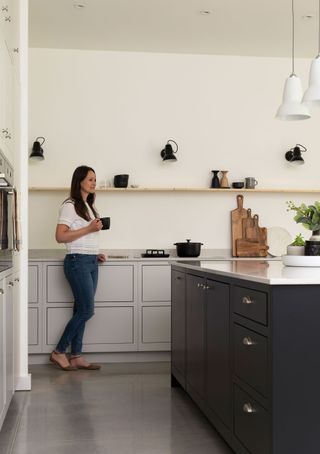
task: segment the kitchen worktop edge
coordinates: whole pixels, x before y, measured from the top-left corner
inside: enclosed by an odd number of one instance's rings
[[[142,262],[172,262],[189,260],[188,261],[210,260],[214,261],[219,260],[239,260],[239,258],[231,257],[231,251],[227,249],[203,249],[201,255],[193,258],[189,257],[177,257],[176,253],[176,249],[172,250],[166,250],[166,253],[170,253],[170,256],[165,258],[160,257],[146,258],[141,257],[141,253],[145,253],[145,249],[108,249],[99,251],[107,256],[107,261],[124,262],[129,262],[133,261]],[[29,249],[29,261],[62,261],[65,256],[65,249]],[[258,257],[256,258],[247,258],[241,260],[262,260]],[[270,258],[267,260],[280,260],[280,257]]]

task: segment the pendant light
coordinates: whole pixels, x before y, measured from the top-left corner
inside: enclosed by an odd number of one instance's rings
[[[319,24],[318,27],[318,54],[312,62],[309,75],[309,86],[305,93],[303,97],[303,101],[307,103],[313,104],[320,105],[320,0],[319,0],[318,15]]]
[[[277,112],[276,118],[289,121],[294,120],[302,120],[310,118],[310,114],[307,105],[301,102],[302,96],[302,87],[300,79],[295,73],[294,62],[295,39],[295,35],[294,4],[294,0],[292,0],[292,71],[290,75],[286,80],[284,88],[283,97],[282,103]]]

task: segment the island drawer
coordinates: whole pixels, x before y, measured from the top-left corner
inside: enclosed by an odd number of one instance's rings
[[[251,454],[271,454],[269,435],[269,413],[248,394],[235,384],[234,387],[234,434],[238,440],[242,443]]]
[[[264,325],[268,325],[268,295],[264,292],[247,288],[245,287],[235,286],[233,296],[233,311],[247,318],[260,323]]]
[[[265,337],[239,325],[234,324],[233,331],[234,355],[234,372],[239,378],[248,384],[263,396],[267,397],[268,369],[268,339]]]

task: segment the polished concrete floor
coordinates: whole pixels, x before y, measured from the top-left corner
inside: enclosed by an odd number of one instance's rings
[[[87,453],[94,454],[232,454],[232,452],[193,403],[180,388],[170,388],[170,372],[168,363],[141,363],[137,364],[105,364],[100,371],[88,371],[64,372],[52,365],[39,365],[29,367],[32,374],[32,392],[16,392],[0,435],[0,454],[69,454],[73,452],[79,454]]]

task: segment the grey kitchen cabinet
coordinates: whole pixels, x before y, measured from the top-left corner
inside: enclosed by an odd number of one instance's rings
[[[139,351],[170,351],[171,345],[171,265],[167,262],[159,263],[153,261],[146,263],[142,262],[138,266],[139,279],[138,292],[139,335]]]
[[[42,262],[31,262],[28,267],[28,349],[29,353],[42,353],[43,328],[43,313],[42,294],[43,288],[42,271]]]
[[[83,347],[83,352],[94,352],[133,351],[137,350],[136,315],[135,293],[136,289],[136,275],[134,263],[114,263],[109,262],[99,266],[99,276],[95,302],[95,315],[87,322]],[[65,326],[72,315],[73,297],[68,283],[65,277],[62,263],[44,263],[44,321],[44,339],[42,351],[49,352],[56,346]]]
[[[185,275],[185,279],[190,282],[187,292],[182,284],[173,284],[172,299],[172,337],[173,341],[172,362],[172,386],[180,384],[198,405],[236,454],[318,454],[320,442],[319,424],[320,390],[320,366],[319,359],[320,332],[319,328],[320,310],[319,299],[320,285],[287,284],[283,285],[265,284],[235,277],[234,273],[222,275],[209,270],[190,270],[182,264],[172,266],[172,283],[176,282],[175,277]],[[196,361],[192,365],[193,355],[198,355],[199,378],[195,376]],[[177,369],[177,358],[187,358],[186,367],[180,365]],[[197,290],[204,289],[205,298]],[[185,329],[185,344],[182,338]],[[188,321],[189,314],[194,320]],[[199,331],[189,333],[189,329]]]
[[[84,351],[95,352],[171,351],[171,265],[167,262],[115,262],[109,261],[99,266],[99,278],[95,301],[95,316],[87,322],[84,339]],[[72,313],[73,297],[69,285],[64,276],[63,265],[61,261],[29,261],[29,353],[48,353],[53,349]]]

